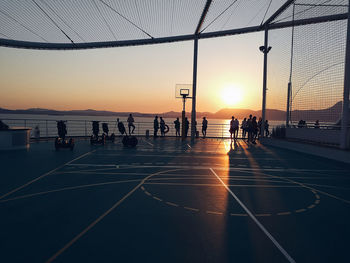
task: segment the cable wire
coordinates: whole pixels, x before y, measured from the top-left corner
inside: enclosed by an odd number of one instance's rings
[[[102,14],[95,0],[92,0],[92,1],[98,12],[101,17],[108,28],[110,32],[113,36],[116,41],[117,39],[117,38],[113,32],[110,26]]]
[[[15,21],[17,23],[30,32],[38,37],[44,41],[48,43],[49,41],[44,38],[26,26],[11,16],[5,12],[1,10],[0,9],[0,13],[1,13],[11,20]]]
[[[102,3],[108,7],[124,19],[140,30],[151,38],[153,38],[151,39],[155,38],[141,28],[134,23],[130,20],[124,16],[115,9],[108,4],[103,1],[104,0],[98,0]]]
[[[265,19],[267,13],[271,5],[272,1],[273,0],[270,0],[269,4],[264,15],[260,25],[262,25]]]
[[[43,0],[38,0],[42,3],[47,6],[50,11],[54,13],[62,22],[78,36],[78,38],[84,42],[86,42],[82,36],[77,32],[60,16],[58,14],[48,3]]]
[[[74,41],[62,30],[59,26],[47,13],[47,11],[46,13],[44,9],[43,11],[43,9],[40,5],[36,4],[38,3],[34,0],[31,1],[44,13],[61,32],[74,44]]]
[[[231,7],[239,0],[235,0],[225,9],[216,17],[202,30],[199,32],[201,33],[205,30],[212,24],[222,15]]]

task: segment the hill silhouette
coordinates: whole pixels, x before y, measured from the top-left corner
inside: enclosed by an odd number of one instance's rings
[[[181,112],[172,111],[160,113],[158,113],[123,112],[101,111],[91,109],[83,110],[77,110],[61,111],[48,109],[36,108],[12,110],[0,108],[0,114],[31,114],[54,115],[67,115],[90,116],[116,116],[120,117],[127,116],[131,113],[136,117],[154,117],[155,115],[162,116],[166,118],[175,118],[181,116]],[[338,121],[340,115],[342,110],[342,102],[340,101],[331,107],[325,109],[315,110],[293,110],[292,115],[294,120],[302,119],[308,121],[314,121],[318,119],[323,121],[334,122]],[[197,118],[201,118],[205,116],[210,119],[230,119],[232,115],[239,119],[247,117],[251,114],[254,116],[261,117],[261,110],[256,111],[248,109],[229,109],[225,108],[214,113],[208,112],[197,112]],[[282,110],[272,109],[266,109],[266,119],[271,120],[285,120],[286,116],[286,112]]]

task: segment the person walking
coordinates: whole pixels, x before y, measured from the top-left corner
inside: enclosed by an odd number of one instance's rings
[[[134,133],[135,127],[134,123],[134,119],[132,115],[133,114],[129,114],[129,116],[127,120],[128,123],[129,135],[131,135],[131,133]],[[132,127],[132,132],[131,130]]]
[[[207,117],[203,117],[202,126],[202,130],[203,138],[207,137],[206,136],[206,132],[208,124],[208,122],[206,118]]]
[[[176,137],[178,137],[179,136],[180,138],[180,122],[178,116],[177,119],[174,121],[176,133]]]
[[[238,137],[239,127],[239,122],[237,118],[235,118],[234,122],[233,126],[234,124],[234,129],[233,134],[234,132],[233,136],[234,134],[234,138],[236,141]]]
[[[154,123],[154,138],[155,138],[159,135],[157,135],[159,127],[158,116],[155,116]]]
[[[165,122],[161,116],[160,119],[160,126],[161,136],[164,137],[165,135]]]
[[[189,136],[188,135],[189,127],[189,122],[187,117],[185,117],[185,137]]]

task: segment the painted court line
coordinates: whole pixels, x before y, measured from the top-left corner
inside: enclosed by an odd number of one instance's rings
[[[214,166],[216,170],[223,170],[227,171],[227,170],[244,172],[257,171],[286,172],[291,172],[289,173],[297,172],[322,171],[326,171],[331,172],[334,170],[326,170],[304,169],[299,169],[281,168],[283,169],[278,168],[264,169],[258,166],[241,168],[237,167],[223,165],[217,164],[219,165],[211,164],[201,164],[201,166],[183,165],[155,165],[152,163],[144,163],[144,165],[117,164],[95,164],[92,163],[88,164],[66,164],[67,166],[98,167],[113,167],[121,169],[136,168],[158,168],[181,169],[189,169],[204,170],[209,169]],[[269,177],[275,177],[272,175],[266,175]]]
[[[93,187],[100,186],[110,185],[115,184],[130,183],[135,182],[139,182],[143,180],[139,179],[135,179],[137,180],[132,180],[116,181],[100,183],[90,184],[74,186],[62,188],[46,191],[40,192],[24,195],[13,197],[14,198],[4,199],[0,200],[0,203],[22,199],[38,196],[47,194],[65,191],[70,190],[75,190],[80,189]]]
[[[145,140],[141,140],[144,142],[148,144],[153,147],[155,145]]]
[[[164,173],[169,171],[162,171],[160,172],[154,173],[150,175],[145,178],[135,187],[121,199],[118,201],[110,208],[101,215],[81,232],[77,235],[63,247],[45,262],[48,263],[52,262],[66,250],[77,241],[105,217],[109,214],[117,207],[123,202],[138,189],[144,184],[144,182],[153,176]]]
[[[293,262],[294,263],[295,261],[287,252],[276,240],[266,229],[256,218],[252,213],[241,201],[231,190],[222,180],[211,167],[210,169],[212,172],[218,179],[222,184],[234,198],[245,211],[257,225],[273,243],[280,251],[286,258],[289,262]]]
[[[0,200],[9,195],[18,191],[35,182],[53,173],[67,165],[69,165],[73,162],[78,160],[92,153],[97,150],[93,150],[93,151],[88,152],[66,163],[44,174],[26,183],[21,186],[16,188],[9,192],[1,196],[0,195]]]

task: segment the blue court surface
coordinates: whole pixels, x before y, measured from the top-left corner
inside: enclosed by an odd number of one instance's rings
[[[197,139],[195,145],[175,138],[141,139],[136,149],[123,148],[120,142],[103,146],[90,146],[87,140],[77,141],[75,151],[65,150],[54,151],[53,141],[33,143],[28,151],[1,152],[0,215],[0,262],[350,262],[350,166],[342,163],[258,144],[250,145],[240,140],[231,146],[229,140]]]

